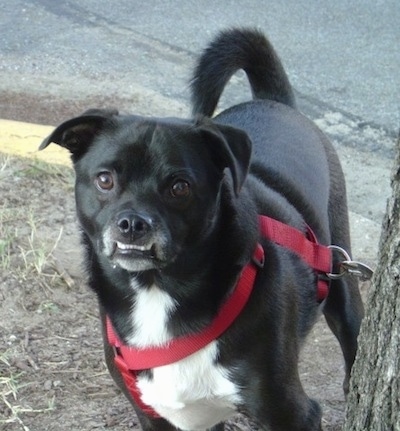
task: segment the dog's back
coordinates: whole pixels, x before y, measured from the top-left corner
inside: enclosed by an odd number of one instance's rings
[[[225,86],[234,73],[240,69],[245,71],[249,80],[254,99],[264,99],[279,102],[295,109],[296,104],[293,90],[280,60],[272,46],[262,33],[256,30],[246,29],[232,29],[220,33],[218,37],[210,44],[200,57],[191,82],[193,114],[212,116]]]

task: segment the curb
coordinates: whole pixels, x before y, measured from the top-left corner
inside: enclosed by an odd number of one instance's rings
[[[44,151],[38,151],[38,148],[43,139],[47,136],[54,130],[54,126],[49,126],[27,123],[16,121],[0,119],[0,152],[10,155],[29,158],[37,159],[47,163],[61,164],[67,166],[72,166],[68,152],[57,145],[52,145]]]

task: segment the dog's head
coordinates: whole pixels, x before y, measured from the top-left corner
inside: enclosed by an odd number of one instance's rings
[[[54,142],[68,149],[71,153],[76,173],[76,199],[78,216],[83,229],[90,240],[97,254],[114,266],[118,266],[132,272],[163,268],[176,260],[180,253],[185,253],[192,245],[200,243],[210,235],[218,218],[221,185],[223,181],[230,188],[233,200],[238,194],[246,177],[250,159],[251,147],[249,139],[243,131],[230,127],[216,124],[204,117],[191,121],[173,119],[155,119],[132,116],[123,116],[113,111],[91,110],[62,124],[41,144],[40,150]],[[229,180],[225,174],[226,169],[231,173]]]

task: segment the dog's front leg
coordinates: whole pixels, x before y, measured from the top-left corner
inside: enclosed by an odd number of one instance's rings
[[[206,431],[224,431],[225,427],[224,428],[224,423],[222,423],[215,425],[215,426],[208,430]]]
[[[250,402],[244,407],[250,417],[252,417],[261,425],[263,429],[271,431],[322,431],[321,421],[322,413],[319,404],[306,395],[297,376],[288,379],[287,377],[277,372],[274,377],[270,378],[259,385],[256,393],[249,394],[247,398]]]
[[[164,419],[160,418],[157,419],[151,418],[146,415],[139,410],[135,408],[139,421],[143,431],[179,431],[179,429],[174,426]],[[204,431],[224,431],[224,424],[220,423],[209,429]]]
[[[274,431],[322,431],[321,418],[321,411],[318,403],[311,399],[307,399],[300,408],[288,402],[286,406],[280,405],[276,405],[271,409],[269,408],[263,412],[255,412],[253,417],[257,418],[256,421],[261,425],[263,430]],[[280,404],[279,400],[275,400],[277,404]]]
[[[363,315],[363,306],[360,294],[358,288],[358,284],[357,280],[351,277],[343,277],[342,279],[332,280],[329,294],[324,307],[324,315],[329,326],[339,341],[344,356],[346,373],[343,385],[344,392],[347,397],[349,389],[349,383],[351,371],[356,354],[357,348],[357,339]]]
[[[135,410],[140,423],[141,427],[143,431],[180,431],[166,420],[162,418],[151,418],[145,414],[135,407]]]

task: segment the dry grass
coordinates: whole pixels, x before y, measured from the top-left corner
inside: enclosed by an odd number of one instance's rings
[[[61,226],[55,239],[50,243],[42,231],[43,221],[40,215],[40,207],[33,205],[25,199],[14,198],[10,194],[2,193],[4,198],[0,208],[0,270],[3,279],[7,282],[12,279],[17,280],[22,284],[29,279],[30,286],[36,284],[45,288],[44,292],[51,292],[51,286],[63,283],[63,278],[55,269],[54,252],[61,238],[63,231]],[[54,409],[54,397],[49,398],[45,406],[31,406],[23,398],[22,392],[26,392],[27,386],[34,384],[26,377],[26,371],[20,370],[13,365],[13,360],[19,347],[15,344],[16,337],[10,335],[0,353],[0,429],[16,424],[21,430],[31,431],[24,421],[24,417],[49,412]],[[55,181],[65,188],[70,188],[72,174],[70,169],[47,164],[36,160],[23,161],[9,156],[0,154],[0,192],[8,187],[7,182],[18,184],[19,180],[36,182]],[[38,313],[54,312],[58,307],[44,293],[44,298],[37,308]],[[17,298],[23,295],[24,290],[9,292]]]

